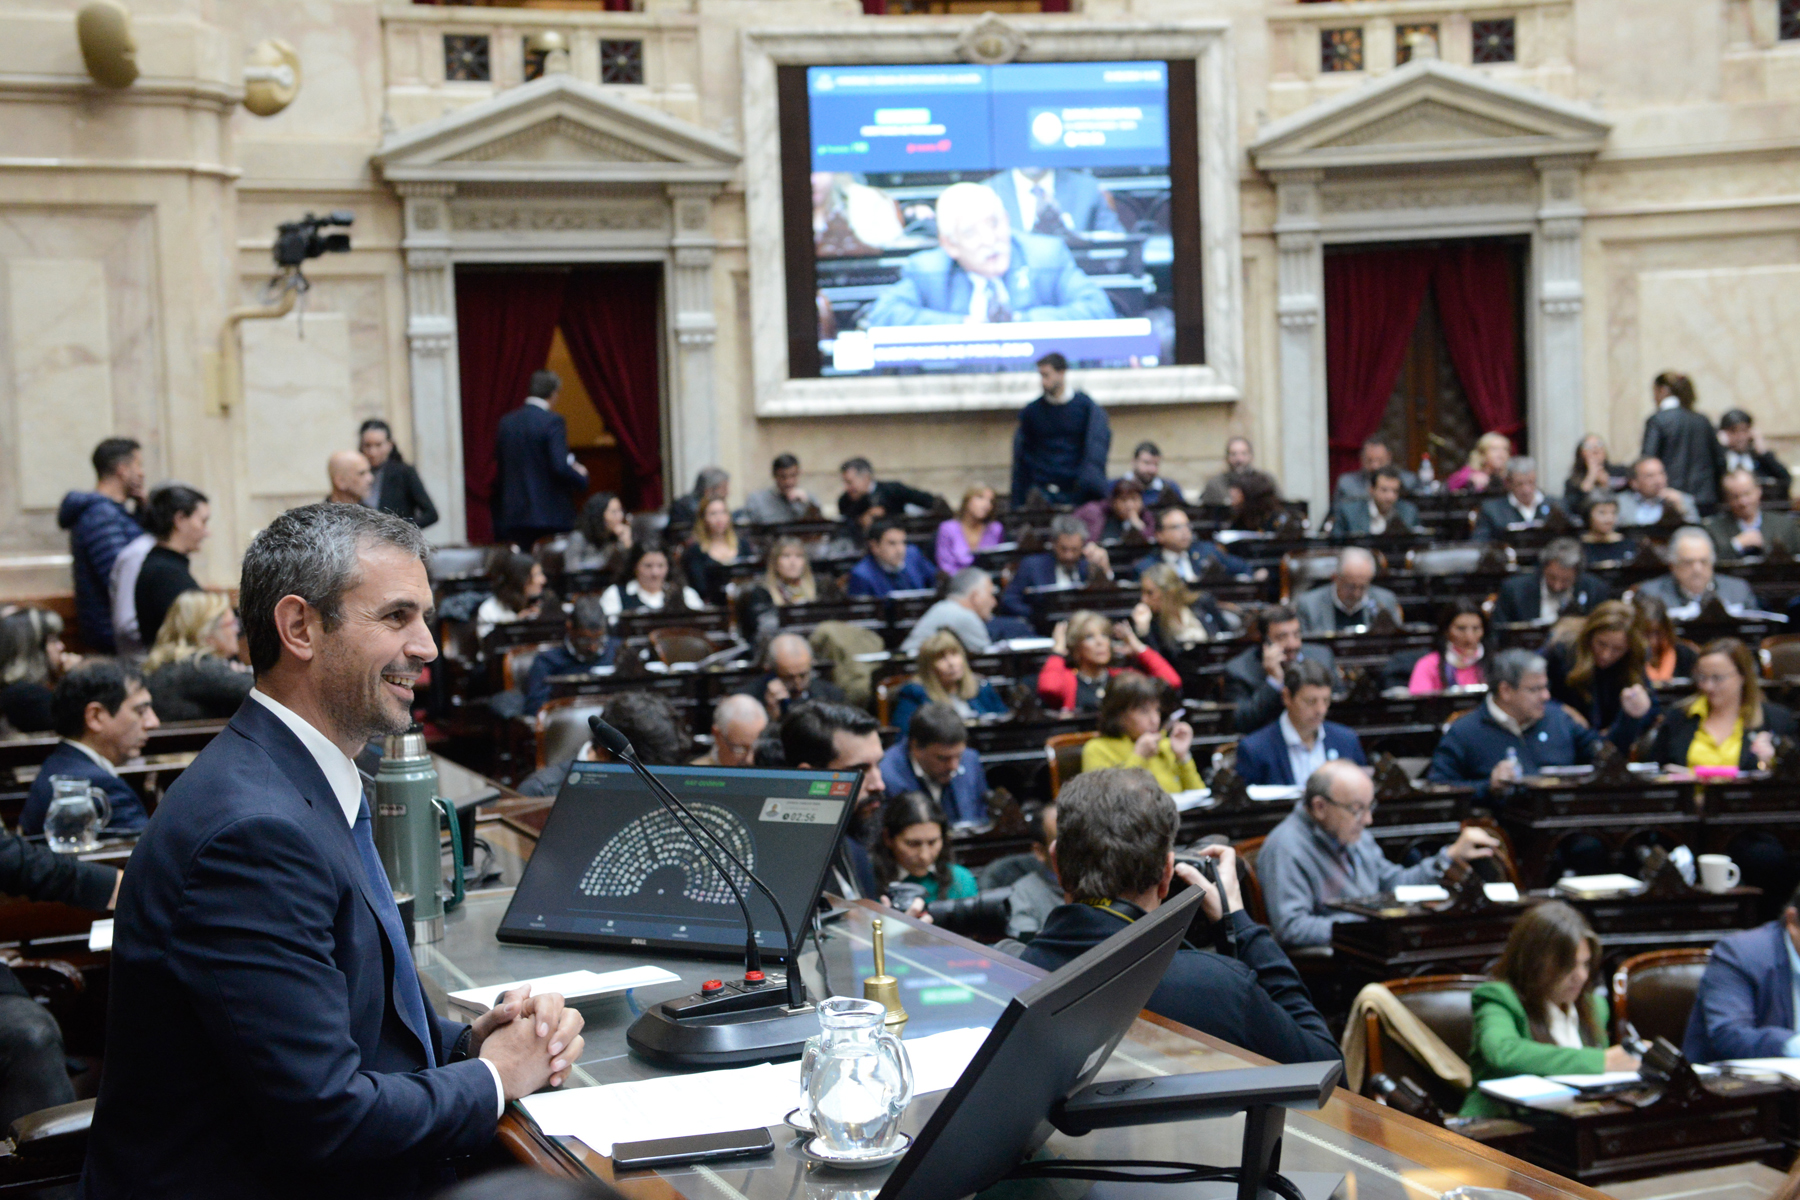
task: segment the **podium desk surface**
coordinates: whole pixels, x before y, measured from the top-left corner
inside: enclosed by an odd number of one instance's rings
[[[1360,1200],[1437,1200],[1451,1188],[1467,1185],[1511,1190],[1536,1200],[1606,1200],[1601,1193],[1340,1090],[1322,1112],[1290,1114],[1282,1161],[1285,1170],[1350,1174],[1349,1194]],[[597,1086],[653,1077],[665,1072],[627,1054],[625,1029],[644,1007],[696,989],[699,983],[733,970],[721,960],[500,944],[494,936],[512,894],[501,889],[471,894],[447,919],[445,939],[414,951],[433,1004],[446,1013],[448,991],[583,969],[605,970],[652,963],[679,974],[682,981],[578,1003],[586,1019],[584,1055],[567,1086]],[[860,994],[862,978],[872,973],[871,920],[885,915],[888,969],[902,979],[909,1038],[966,1026],[991,1026],[1010,997],[1042,974],[1010,957],[862,902],[825,926],[824,965],[833,988],[827,992],[810,937],[800,963],[810,994]],[[613,1176],[611,1161],[573,1139],[542,1136],[516,1103],[501,1122],[500,1139],[518,1158],[548,1172],[608,1179],[630,1198],[873,1200],[887,1170],[843,1174],[807,1163],[795,1134],[777,1126],[774,1155],[755,1159]],[[1054,1134],[1046,1149],[1068,1158],[1139,1158],[1232,1164],[1238,1161],[1242,1122],[1235,1118],[1096,1132],[1080,1139]],[[1103,1077],[1122,1078],[1261,1065],[1265,1060],[1174,1023],[1144,1014],[1103,1070]],[[904,1127],[916,1135],[944,1093],[914,1099]],[[1054,1197],[1056,1184],[1037,1182],[1008,1189],[1008,1197]]]

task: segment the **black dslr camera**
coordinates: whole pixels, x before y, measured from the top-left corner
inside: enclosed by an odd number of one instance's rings
[[[976,896],[930,902],[925,909],[935,924],[946,931],[989,944],[1006,936],[1010,915],[1011,887],[984,890]],[[904,912],[927,893],[922,885],[898,881],[887,887],[888,899],[894,909]]]
[[[348,227],[354,223],[354,213],[339,210],[331,212],[322,217],[309,213],[301,220],[280,224],[272,253],[277,266],[286,269],[297,269],[305,260],[331,253],[349,252],[352,247],[349,232],[327,232],[334,227]]]

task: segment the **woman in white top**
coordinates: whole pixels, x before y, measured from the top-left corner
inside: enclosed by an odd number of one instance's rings
[[[544,609],[544,598],[547,580],[544,572],[531,555],[515,551],[502,551],[496,555],[491,574],[494,579],[494,592],[478,609],[476,617],[477,636],[484,639],[497,625],[538,620]]]
[[[673,588],[668,554],[661,546],[640,545],[634,548],[631,557],[631,579],[622,586],[615,583],[602,593],[600,603],[610,620],[621,613],[644,609],[661,610],[668,606],[669,593]],[[691,587],[681,586],[679,599],[673,607],[697,609],[704,607],[701,598]]]

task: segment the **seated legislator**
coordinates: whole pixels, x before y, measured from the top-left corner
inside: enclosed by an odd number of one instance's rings
[[[1145,646],[1127,622],[1113,622],[1099,613],[1083,610],[1054,627],[1052,652],[1038,675],[1037,688],[1044,705],[1063,711],[1097,712],[1112,678],[1128,668],[1114,663],[1113,640],[1115,636],[1125,645],[1128,665],[1154,677],[1178,691],[1181,685],[1178,673],[1162,656]]]
[[[915,655],[926,640],[938,631],[948,629],[973,653],[985,652],[994,641],[989,625],[999,601],[992,575],[980,567],[965,567],[952,576],[944,599],[937,602],[920,617],[901,645],[902,654]],[[1020,622],[1020,636],[1029,635],[1029,627]]]
[[[1112,481],[1109,498],[1104,501],[1090,501],[1074,510],[1074,515],[1087,526],[1090,538],[1098,542],[1116,543],[1133,531],[1148,539],[1155,533],[1155,516],[1146,509],[1141,488],[1134,479],[1128,478]]]
[[[748,695],[763,702],[770,721],[777,722],[791,707],[811,701],[823,701],[841,705],[845,699],[844,691],[831,681],[816,677],[813,650],[806,639],[794,633],[781,633],[771,639],[764,653],[765,671],[739,689],[740,694]]]
[[[1228,925],[1236,940],[1236,957],[1181,947],[1145,1007],[1152,1012],[1281,1063],[1328,1061],[1341,1055],[1296,970],[1265,927],[1255,923],[1243,909],[1235,854],[1228,846],[1206,846],[1200,854],[1216,859],[1221,886],[1216,890],[1193,865],[1176,863],[1173,852],[1179,817],[1173,800],[1145,770],[1109,769],[1079,775],[1060,790],[1052,862],[1068,902],[1051,911],[1038,934],[1019,956],[1044,970],[1057,969],[1156,909],[1167,897],[1175,876],[1203,891],[1205,916]]]
[[[895,480],[876,480],[872,465],[868,459],[858,456],[844,461],[839,468],[844,490],[838,501],[839,518],[866,531],[873,522],[883,517],[900,518],[915,509],[922,513],[930,511],[936,505],[937,497],[930,493]]]
[[[1800,891],[1793,893],[1778,919],[1723,938],[1714,945],[1691,1010],[1681,1050],[1693,1064],[1741,1058],[1800,1058],[1800,1013],[1796,1012],[1795,994],[1800,978]]]
[[[1179,505],[1185,502],[1183,491],[1178,483],[1160,473],[1162,453],[1156,442],[1142,441],[1134,448],[1131,473],[1124,477],[1134,480],[1140,487],[1145,505],[1153,509],[1172,504]],[[1247,440],[1239,438],[1232,441],[1244,441],[1247,448]]]
[[[1610,591],[1602,580],[1586,571],[1586,558],[1580,543],[1568,536],[1552,539],[1540,552],[1538,571],[1515,573],[1503,582],[1495,605],[1494,618],[1496,624],[1551,624],[1565,616],[1585,615],[1600,603],[1610,598]]]
[[[1373,585],[1377,565],[1372,553],[1360,547],[1348,547],[1340,552],[1337,568],[1330,583],[1303,593],[1293,602],[1304,632],[1315,634],[1363,627],[1372,624],[1377,612],[1385,610],[1398,622],[1403,619],[1396,595],[1391,590]]]
[[[1221,610],[1210,595],[1192,588],[1180,578],[1172,567],[1159,562],[1142,572],[1139,579],[1140,602],[1134,606],[1131,616],[1133,627],[1151,648],[1173,663],[1184,653],[1200,643],[1228,635],[1238,629],[1238,618]]]
[[[710,499],[728,499],[730,490],[730,474],[721,467],[707,466],[698,470],[692,490],[675,498],[667,504],[667,529],[677,532],[691,528],[698,519],[701,506]]]
[[[761,580],[743,584],[735,607],[740,635],[747,641],[760,642],[774,635],[781,627],[779,609],[791,605],[810,603],[822,598],[821,589],[814,575],[805,542],[794,536],[780,536],[767,549],[765,574]]]
[[[732,565],[752,556],[748,539],[740,540],[734,527],[728,503],[724,498],[714,497],[702,501],[690,540],[681,552],[680,563],[683,574],[708,606],[723,607],[729,602],[728,587],[732,579]]]
[[[966,651],[960,640],[949,629],[940,629],[919,645],[915,679],[902,687],[895,697],[890,715],[894,728],[908,729],[912,714],[927,703],[945,704],[954,709],[965,723],[989,716],[998,717],[1007,713],[1007,706],[993,687],[970,668]]]
[[[1203,485],[1199,505],[1209,507],[1228,507],[1231,503],[1230,490],[1234,477],[1254,469],[1254,450],[1251,441],[1247,437],[1235,436],[1227,440],[1224,453],[1223,470],[1207,478]]]
[[[1056,803],[1052,801],[1024,809],[1025,835],[1030,843],[1027,851],[1001,857],[984,865],[978,873],[978,883],[983,890],[1005,887],[1011,888],[1006,936],[1028,943],[1043,926],[1050,913],[1065,902],[1061,887],[1050,864],[1050,847],[1056,839]]]
[[[1571,470],[1565,482],[1563,502],[1566,511],[1572,513],[1585,512],[1593,503],[1596,496],[1602,493],[1616,494],[1629,486],[1631,471],[1629,467],[1610,461],[1606,443],[1599,435],[1589,433],[1577,445]]]
[[[1107,497],[1111,493],[1106,474],[1106,461],[1111,441],[1111,424],[1104,410],[1082,390],[1071,391],[1067,379],[1067,360],[1054,350],[1036,362],[1043,392],[1019,411],[1012,447],[1011,502],[1016,509],[1028,506],[1035,491],[1053,503],[1079,505]]]
[[[1631,604],[1646,642],[1645,673],[1653,683],[1663,683],[1675,678],[1692,679],[1698,649],[1679,638],[1667,607],[1662,600],[1639,589],[1632,594]]]
[[[867,552],[851,571],[846,587],[847,595],[882,598],[896,591],[930,590],[935,584],[938,570],[919,550],[908,542],[905,528],[896,520],[881,518],[868,527]]]
[[[646,609],[655,611],[684,609],[695,610],[705,607],[701,596],[678,577],[671,579],[671,560],[665,548],[652,543],[639,543],[629,552],[625,582],[612,584],[601,594],[600,603],[609,620],[617,618],[621,613]]]
[[[1633,464],[1627,491],[1621,494],[1622,506],[1620,524],[1626,527],[1644,527],[1662,524],[1670,512],[1688,524],[1698,523],[1699,513],[1692,497],[1669,486],[1666,469],[1661,459],[1651,456],[1640,458]]]
[[[983,826],[991,824],[986,803],[988,787],[979,754],[968,746],[967,732],[962,718],[949,705],[934,703],[918,708],[910,718],[905,737],[888,749],[879,766],[888,794],[918,792],[942,810],[954,826]]]
[[[1323,646],[1302,644],[1300,619],[1291,607],[1272,606],[1261,613],[1263,642],[1242,652],[1226,663],[1226,700],[1236,706],[1234,726],[1239,734],[1249,734],[1277,720],[1283,709],[1282,695],[1287,667],[1297,661],[1317,661],[1337,678],[1335,659],[1331,651]]]
[[[1059,238],[1014,230],[998,193],[977,183],[957,183],[945,188],[936,201],[939,247],[918,251],[908,258],[898,281],[882,290],[862,321],[868,327],[979,324],[1021,321],[1111,320],[1117,315],[1105,291],[1077,265],[1067,245]]]
[[[1628,563],[1637,553],[1637,543],[1618,532],[1621,502],[1617,493],[1598,489],[1589,494],[1585,517],[1588,527],[1581,539],[1586,565],[1590,568],[1600,568]]]
[[[974,564],[976,553],[1001,544],[1004,540],[1004,531],[1001,523],[993,517],[996,505],[996,494],[993,488],[983,483],[974,483],[965,490],[956,516],[941,522],[937,531],[934,556],[939,570],[951,575]]]
[[[1490,430],[1481,436],[1471,450],[1464,465],[1450,475],[1445,481],[1445,490],[1451,493],[1477,493],[1502,490],[1504,486],[1506,466],[1514,455],[1511,440],[1504,434]]]
[[[1055,587],[1068,588],[1085,586],[1093,575],[1106,579],[1113,578],[1109,557],[1105,549],[1089,541],[1085,524],[1070,514],[1061,514],[1053,519],[1050,526],[1051,548],[1021,559],[1000,601],[1000,611],[1012,616],[1031,617],[1030,592],[1034,589]]]
[[[1505,476],[1506,494],[1481,504],[1471,538],[1476,542],[1505,541],[1509,527],[1519,525],[1540,526],[1555,513],[1563,512],[1560,504],[1544,495],[1538,488],[1538,472],[1535,460],[1526,456],[1515,456],[1509,460]]]
[[[974,897],[980,889],[972,872],[955,862],[948,821],[942,807],[921,790],[897,793],[888,792],[882,809],[880,835],[870,853],[879,895],[886,895],[892,884],[904,882],[923,887],[925,903]]]
[[[1331,514],[1333,540],[1341,542],[1357,538],[1388,536],[1412,533],[1420,528],[1417,506],[1401,497],[1402,483],[1400,471],[1388,465],[1377,470],[1365,496],[1338,499]]]
[[[819,519],[820,511],[819,500],[800,486],[801,462],[794,454],[783,452],[774,459],[771,466],[772,484],[753,492],[746,499],[745,510],[750,521],[756,524],[771,525]]]
[[[1081,760],[1083,773],[1115,766],[1147,769],[1163,789],[1171,793],[1196,790],[1203,785],[1191,752],[1193,730],[1184,720],[1176,719],[1165,736],[1162,732],[1162,686],[1153,678],[1128,670],[1113,677],[1100,704],[1098,736],[1084,743]]]
[[[1605,735],[1624,710],[1625,693],[1632,692],[1634,706],[1648,697],[1645,667],[1647,648],[1634,608],[1621,601],[1606,601],[1594,609],[1571,642],[1555,641],[1546,646],[1544,654],[1552,700],[1580,715],[1589,728]]]
[[[753,767],[757,742],[769,725],[766,709],[752,697],[734,693],[721,698],[714,708],[710,731],[713,746],[706,754],[694,759],[691,765],[718,767]]]
[[[1477,803],[1498,807],[1489,797],[1492,788],[1504,789],[1521,777],[1539,773],[1543,767],[1589,763],[1603,735],[1574,721],[1560,704],[1551,704],[1545,659],[1535,652],[1513,647],[1496,654],[1489,672],[1490,691],[1483,705],[1454,721],[1440,740],[1427,771],[1428,781],[1475,784]],[[1652,704],[1647,694],[1629,692],[1621,696],[1622,713],[1605,737],[1624,751],[1646,727]]]
[[[1135,564],[1134,570],[1140,575],[1155,565],[1168,565],[1185,583],[1198,583],[1209,562],[1216,563],[1232,576],[1247,576],[1252,568],[1246,560],[1225,552],[1210,540],[1196,543],[1188,514],[1183,508],[1170,506],[1157,514],[1155,537],[1157,549]]]
[[[1473,1082],[1523,1075],[1595,1074],[1636,1070],[1640,1061],[1619,1045],[1608,1046],[1609,1007],[1603,986],[1590,986],[1602,977],[1600,941],[1578,910],[1560,901],[1549,901],[1526,909],[1514,924],[1490,982],[1479,985],[1471,994],[1472,1031],[1468,1063]],[[1465,1116],[1506,1116],[1515,1109],[1472,1088],[1461,1111]]]
[[[487,1150],[507,1103],[562,1081],[582,1054],[581,1016],[555,995],[514,992],[471,1026],[433,1016],[372,833],[367,799],[353,756],[374,738],[410,727],[416,682],[437,653],[429,628],[432,600],[425,539],[412,522],[362,505],[324,503],[288,510],[255,535],[245,555],[239,594],[258,688],[172,786],[133,852],[115,919],[107,1055],[81,1183],[82,1195],[411,1197],[431,1194],[455,1178],[451,1160]]]
[[[144,678],[158,721],[228,720],[236,711],[255,682],[248,666],[238,660],[240,629],[228,595],[196,590],[182,593],[168,609],[152,650],[143,665]]]
[[[1785,499],[1793,486],[1791,473],[1764,443],[1760,431],[1755,429],[1752,416],[1744,410],[1735,408],[1727,411],[1719,420],[1720,439],[1724,447],[1726,471],[1745,470],[1750,472],[1760,488],[1766,485]]]
[[[1227,526],[1230,530],[1266,534],[1279,538],[1296,538],[1305,536],[1304,522],[1283,504],[1278,486],[1273,476],[1265,472],[1253,469],[1234,475],[1227,488],[1232,501]]]
[[[610,492],[597,492],[585,501],[576,520],[575,528],[568,534],[563,551],[563,567],[565,572],[589,571],[600,572],[607,578],[621,569],[632,547],[634,535],[630,519],[619,496]]]
[[[480,605],[476,615],[477,636],[484,639],[499,625],[540,619],[547,611],[547,603],[555,602],[553,593],[547,597],[547,577],[543,569],[530,554],[511,550],[500,550],[489,565],[494,592]]]
[[[53,610],[30,607],[0,606],[0,716],[16,733],[45,733],[53,728],[52,706],[55,682],[81,659],[66,650],[62,638],[63,622]]]
[[[535,714],[551,696],[553,678],[596,674],[615,663],[619,642],[608,634],[608,620],[597,596],[583,595],[576,598],[565,621],[565,636],[562,645],[548,647],[535,655],[523,686],[524,712],[528,715]]]
[[[1667,713],[1656,731],[1650,751],[1650,760],[1668,765],[1695,767],[1734,767],[1745,771],[1765,767],[1775,756],[1775,738],[1795,736],[1798,731],[1791,711],[1763,697],[1754,653],[1738,639],[1722,638],[1706,644],[1697,658],[1693,673],[1696,695]]]
[[[1404,492],[1416,491],[1420,485],[1416,475],[1396,465],[1391,448],[1386,441],[1378,437],[1371,437],[1360,447],[1360,465],[1358,470],[1343,473],[1335,481],[1333,497],[1334,506],[1338,501],[1365,499],[1370,495],[1376,476],[1381,470],[1391,468],[1398,471]]]
[[[1662,601],[1673,618],[1694,613],[1708,596],[1716,596],[1729,611],[1758,608],[1758,601],[1750,585],[1735,576],[1715,574],[1717,553],[1711,536],[1704,529],[1689,525],[1676,530],[1669,542],[1670,573],[1647,581],[1639,586],[1638,591]]]
[[[859,792],[853,799],[853,810],[829,870],[827,886],[846,899],[877,898],[883,895],[876,880],[869,849],[874,822],[886,795],[879,763],[884,754],[878,722],[865,711],[842,703],[814,701],[797,705],[780,720],[776,732],[781,754],[779,765],[804,770],[818,769],[840,771],[863,768]]]
[[[1751,472],[1741,469],[1728,472],[1721,481],[1723,508],[1707,520],[1703,526],[1713,539],[1720,560],[1730,561],[1752,556],[1765,557],[1777,544],[1790,556],[1800,555],[1800,526],[1790,514],[1775,510],[1762,510],[1762,486]]]
[[[1282,697],[1285,710],[1276,721],[1239,741],[1235,769],[1248,785],[1300,785],[1325,763],[1342,759],[1366,767],[1367,760],[1356,733],[1348,727],[1326,720],[1335,683],[1334,673],[1315,661],[1298,661],[1286,667]]]
[[[1397,885],[1435,883],[1452,863],[1491,857],[1499,843],[1493,835],[1475,826],[1465,826],[1452,844],[1408,868],[1386,859],[1374,839],[1366,835],[1376,804],[1371,779],[1366,769],[1340,758],[1317,768],[1304,782],[1302,795],[1292,811],[1266,837],[1255,864],[1276,939],[1285,949],[1330,945],[1332,924],[1360,918],[1328,906],[1331,901],[1389,893]]]
[[[1408,692],[1413,695],[1437,694],[1454,687],[1485,686],[1487,681],[1488,629],[1487,618],[1479,604],[1466,598],[1446,604],[1441,617],[1433,649],[1417,660],[1412,669],[1408,683]]]
[[[1106,189],[1092,171],[1079,168],[1020,167],[994,174],[980,182],[1000,196],[1012,228],[1068,239],[1071,234],[1079,238],[1090,233],[1121,235],[1125,232]]]
[[[53,794],[54,777],[79,777],[103,791],[112,809],[108,831],[127,834],[143,828],[149,816],[137,792],[116,774],[116,767],[140,756],[150,732],[160,725],[150,696],[137,669],[111,658],[92,658],[83,661],[57,682],[52,701],[53,727],[60,739],[40,767],[27,793],[19,823],[20,833],[41,835]]]

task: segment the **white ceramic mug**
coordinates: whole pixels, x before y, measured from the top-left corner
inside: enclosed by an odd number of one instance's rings
[[[1728,856],[1720,854],[1702,854],[1697,859],[1701,883],[1704,890],[1710,893],[1723,893],[1737,886],[1741,879],[1741,870]]]

